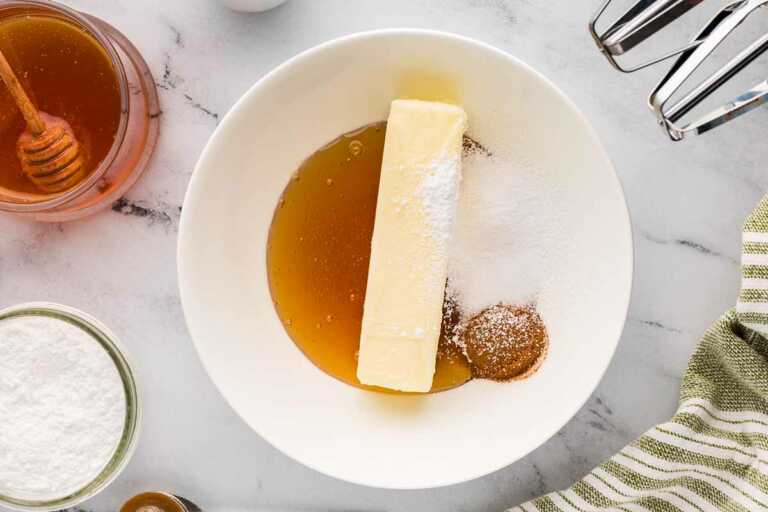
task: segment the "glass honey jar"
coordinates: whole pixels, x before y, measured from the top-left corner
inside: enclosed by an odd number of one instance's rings
[[[80,145],[84,158],[85,177],[65,190],[51,193],[38,190],[22,171],[15,143],[26,128],[25,121],[5,85],[0,81],[0,210],[41,221],[59,222],[81,218],[109,205],[121,197],[136,181],[145,169],[157,142],[160,111],[155,83],[145,61],[128,39],[106,22],[54,2],[39,0],[0,1],[0,48],[28,96],[39,110],[67,121]]]

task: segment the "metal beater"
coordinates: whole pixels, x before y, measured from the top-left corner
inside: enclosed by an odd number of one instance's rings
[[[705,99],[752,62],[768,49],[768,33],[759,38],[711,75],[691,88],[678,100],[671,102],[671,97],[680,90],[697,69],[728,36],[754,12],[768,4],[768,0],[741,0],[731,3],[720,10],[687,44],[632,67],[624,66],[618,59],[696,6],[702,4],[704,0],[639,0],[602,33],[598,33],[597,24],[613,0],[606,0],[589,23],[589,29],[599,48],[614,68],[625,73],[631,73],[670,59],[675,59],[672,66],[650,95],[648,102],[660,124],[674,141],[679,141],[691,134],[699,135],[725,123],[768,102],[768,79],[709,113],[691,121],[682,119]]]

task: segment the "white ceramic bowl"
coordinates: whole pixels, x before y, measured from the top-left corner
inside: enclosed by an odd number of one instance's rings
[[[233,10],[247,12],[261,12],[269,10],[278,6],[285,2],[287,0],[218,0],[223,4]]]
[[[385,30],[352,35],[323,44],[286,62],[252,87],[225,117],[202,154],[191,181],[184,206],[179,237],[179,277],[183,307],[192,337],[208,373],[231,405],[256,432],[286,454],[323,473],[351,482],[385,488],[427,488],[462,482],[502,468],[527,454],[557,432],[588,399],[607,367],[622,331],[630,295],[632,276],[631,230],[622,190],[606,154],[587,121],[558,89],[530,67],[491,46],[455,35],[419,30]],[[558,207],[561,223],[575,242],[569,249],[569,263],[553,269],[551,282],[540,302],[550,332],[551,348],[547,362],[530,380],[508,384],[474,381],[455,390],[428,396],[393,396],[361,391],[327,376],[304,357],[284,331],[271,302],[266,273],[265,248],[274,207],[290,176],[307,156],[342,133],[387,117],[390,101],[401,93],[402,84],[436,79],[451,85],[470,117],[470,134],[485,145],[506,144],[563,193]]]

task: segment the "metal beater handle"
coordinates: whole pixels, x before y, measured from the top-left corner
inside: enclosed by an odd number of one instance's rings
[[[704,80],[669,108],[665,108],[672,95],[680,89],[686,81],[712,52],[717,48],[728,35],[758,8],[768,5],[768,0],[740,0],[729,5],[719,12],[702,30],[694,40],[700,42],[695,48],[682,54],[649,97],[649,106],[656,114],[657,118],[673,140],[681,140],[690,134],[702,134],[768,102],[768,81],[764,81],[748,91],[697,120],[681,126],[676,123],[705,99],[768,49],[768,34],[764,35],[740,53],[719,70]]]
[[[596,25],[613,0],[606,0],[589,23],[589,30],[599,48],[614,68],[626,73],[630,73],[674,57],[678,57],[668,72],[650,95],[648,103],[660,123],[673,141],[680,141],[690,134],[702,134],[760,106],[768,103],[768,80],[762,82],[743,94],[694,121],[684,124],[679,124],[682,118],[709,96],[768,49],[768,34],[763,36],[741,52],[724,66],[697,85],[671,106],[666,107],[673,95],[678,92],[700,66],[734,29],[759,8],[768,5],[768,0],[738,0],[725,7],[686,45],[634,67],[624,67],[616,59],[650,37],[703,0],[639,0],[603,33],[599,35]]]
[[[602,34],[598,33],[597,24],[613,0],[606,0],[589,22],[589,30],[597,46],[614,68],[625,73],[632,73],[669,59],[695,47],[700,43],[694,41],[682,47],[664,54],[638,65],[631,67],[624,67],[617,61],[616,57],[624,54],[643,42],[689,10],[704,0],[640,0],[628,10]]]

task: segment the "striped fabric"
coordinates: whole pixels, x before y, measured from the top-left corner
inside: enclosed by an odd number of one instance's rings
[[[652,429],[567,490],[555,492],[514,508],[511,512],[655,511],[728,512],[768,511],[768,339],[762,335],[768,335],[768,195],[746,221],[743,234],[742,287],[736,310],[728,312],[707,331],[691,359],[682,384],[679,409],[671,420]]]
[[[768,196],[766,196],[748,218],[745,224],[743,233],[742,272],[742,288],[737,305],[737,312],[744,325],[764,335],[768,334]]]

